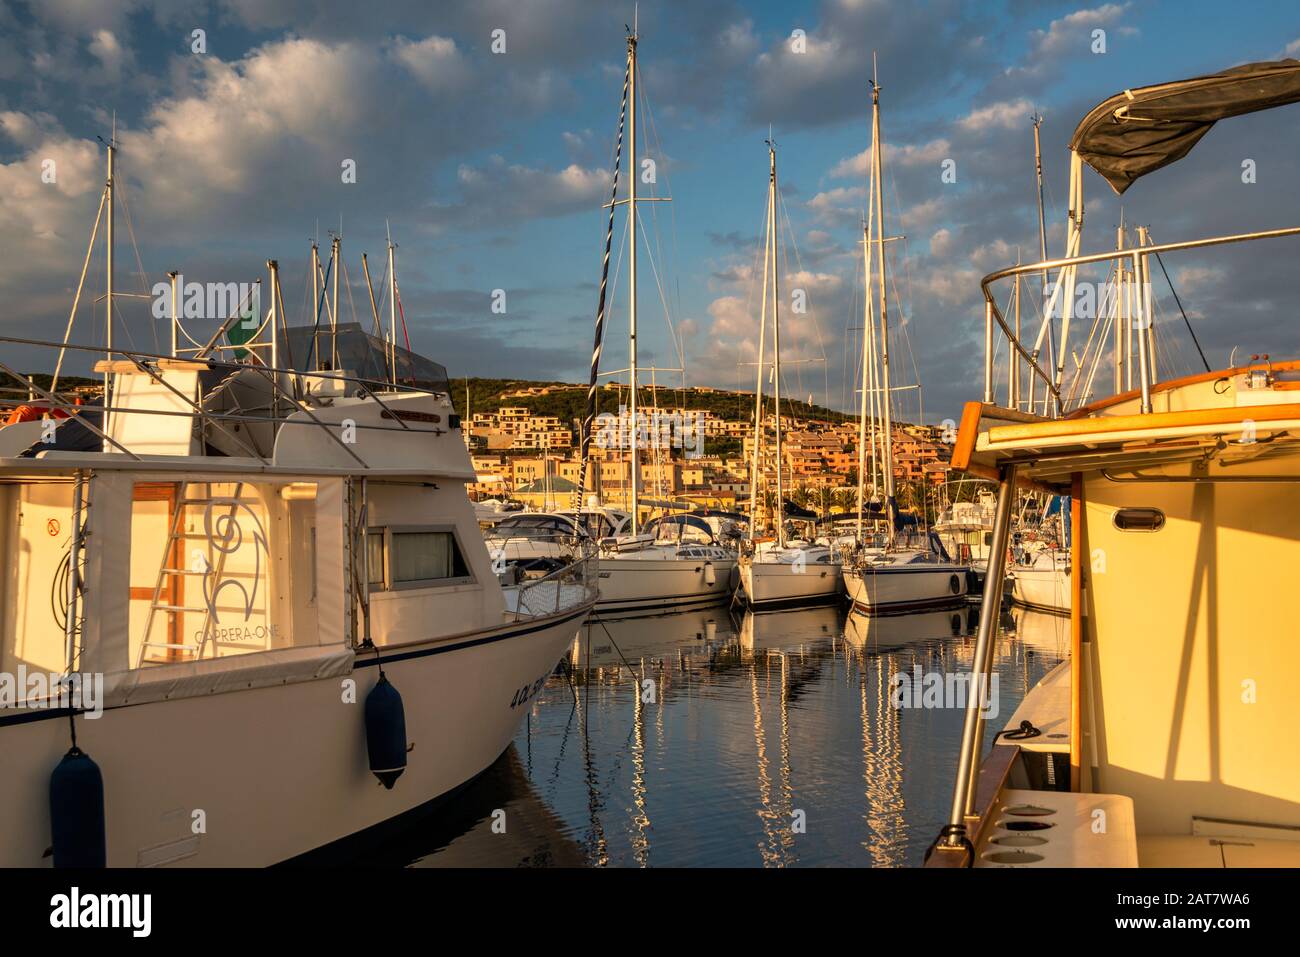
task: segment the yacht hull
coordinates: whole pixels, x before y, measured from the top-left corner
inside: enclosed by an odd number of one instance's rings
[[[752,607],[764,609],[835,601],[841,593],[841,565],[810,563],[798,566],[790,562],[743,561],[739,566],[740,583],[745,601]]]
[[[721,559],[622,558],[600,562],[599,596],[595,608],[596,613],[602,615],[651,609],[674,610],[720,603],[728,599],[734,586],[733,579],[736,563],[732,558]]]
[[[1051,569],[1017,568],[1013,572],[1011,598],[1014,603],[1029,608],[1059,614],[1069,614],[1071,609],[1071,586],[1069,577],[1062,568]]]
[[[358,654],[350,668],[328,677],[252,689],[108,707],[98,719],[77,718],[77,744],[98,764],[103,774],[108,866],[262,866],[290,860],[404,815],[456,790],[490,766],[509,745],[531,701],[575,637],[590,608],[589,604],[543,619],[533,619],[439,641],[384,647],[382,670],[402,696],[410,752],[406,769],[390,791],[381,786],[368,768],[363,702],[380,677],[380,663],[371,652]],[[0,805],[8,810],[0,838],[0,867],[47,866],[50,841],[50,774],[69,747],[67,712],[22,710],[0,716],[0,748],[6,756],[6,774],[0,784]]]
[[[905,611],[964,603],[967,595],[966,567],[950,564],[918,563],[880,568],[845,568],[843,572],[844,585],[854,611],[870,614]]]

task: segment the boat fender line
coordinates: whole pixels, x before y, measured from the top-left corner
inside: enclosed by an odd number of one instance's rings
[[[106,835],[103,778],[99,766],[76,745],[75,712],[70,712],[71,747],[53,771],[50,780],[50,811],[53,866],[57,868],[106,868]]]
[[[1029,720],[1022,720],[1017,728],[1009,730],[1004,730],[995,735],[994,741],[996,742],[997,738],[1004,737],[1009,740],[1023,740],[1037,737],[1041,735],[1042,731],[1034,726]]]
[[[408,747],[403,703],[400,694],[389,680],[383,668],[377,647],[370,643],[380,664],[378,680],[367,696],[364,705],[364,717],[369,768],[381,784],[390,791],[405,769],[407,762],[407,755],[414,745]]]
[[[716,584],[716,572],[712,561],[705,561],[703,568],[704,581],[706,585],[712,586]]]

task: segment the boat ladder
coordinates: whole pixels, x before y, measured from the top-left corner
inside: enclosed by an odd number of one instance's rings
[[[209,483],[179,483],[174,512],[145,622],[138,666],[173,662],[175,652],[181,652],[183,661],[202,659],[211,642],[216,652],[212,629],[216,619],[215,607],[211,599],[200,605],[179,604],[176,598],[185,577],[196,577],[202,581],[220,581],[228,552],[216,546],[221,537],[222,518],[233,519],[241,501],[243,482],[236,483],[233,495],[214,496]],[[156,615],[160,612],[168,616],[170,636],[183,636],[183,616],[188,613],[204,615],[203,624],[197,641],[150,641]],[[214,507],[228,507],[226,514],[205,523],[215,531],[211,536],[202,530],[186,531],[187,508],[202,506],[206,520]],[[196,540],[207,544],[207,550],[195,547],[188,568],[182,564],[184,553],[183,542]],[[206,485],[205,494],[191,496],[191,488]],[[151,649],[162,651],[166,657],[150,657]],[[164,600],[164,588],[170,584],[167,590],[169,600]],[[217,554],[214,562],[212,556],[215,547]]]

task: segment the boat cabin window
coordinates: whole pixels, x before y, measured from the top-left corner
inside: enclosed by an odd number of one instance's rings
[[[130,515],[125,519],[129,542],[124,579],[129,638],[129,667],[137,668],[221,658],[325,642],[318,614],[317,573],[317,531],[327,519],[318,512],[319,482],[270,482],[234,479],[226,481],[140,481],[130,491]]]
[[[447,527],[390,527],[382,529],[369,529],[368,536],[371,590],[397,590],[470,583],[474,581],[454,531]]]
[[[1158,509],[1146,507],[1120,509],[1115,513],[1113,521],[1116,528],[1125,531],[1156,531],[1163,527],[1165,523],[1164,513]]]

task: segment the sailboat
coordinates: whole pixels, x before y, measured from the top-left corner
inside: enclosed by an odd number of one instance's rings
[[[176,350],[181,320],[172,307],[172,355],[148,353],[107,343],[28,342],[23,347],[93,364],[104,377],[104,404],[94,410],[0,362],[0,370],[41,398],[41,415],[0,429],[0,534],[5,538],[0,579],[0,674],[42,678],[0,686],[1,808],[0,867],[40,867],[48,852],[55,867],[246,866],[313,860],[371,840],[394,822],[426,811],[486,770],[509,747],[528,706],[573,640],[596,600],[595,561],[574,562],[550,577],[507,590],[498,582],[464,487],[475,478],[442,366],[350,324],[288,328],[275,260],[271,260],[268,309],[233,311],[203,348]],[[109,142],[109,176],[100,212],[113,222],[115,144]],[[106,301],[114,310],[110,227]]]
[[[874,224],[870,215],[864,230],[865,323],[859,452],[858,527],[857,544],[843,570],[843,584],[855,611],[866,613],[901,612],[963,601],[967,590],[967,567],[952,561],[933,535],[905,542],[901,536],[905,518],[899,514],[894,487],[892,394],[890,378],[887,282],[883,227],[882,140],[880,134],[879,85],[872,79],[872,167]],[[871,458],[881,464],[884,505],[877,513],[883,519],[884,535],[868,537],[866,530],[865,466],[869,412],[878,399],[880,426],[877,446],[876,418],[871,415]],[[874,330],[871,282],[872,249],[878,271],[879,331]],[[879,379],[875,379],[875,354],[879,354]]]
[[[748,547],[739,560],[740,583],[747,604],[759,608],[833,601],[840,593],[841,559],[828,543],[787,540],[783,486],[782,429],[780,403],[781,371],[779,302],[779,278],[776,151],[774,141],[768,139],[769,178],[764,269],[763,301],[760,311],[760,327]],[[763,473],[762,458],[765,415],[763,385],[765,367],[763,347],[770,301],[773,336],[773,364],[775,436],[775,490],[774,531],[770,539],[758,535],[761,499],[759,488]]]
[[[1070,498],[1072,577],[1068,659],[1028,693],[987,754],[982,694],[968,694],[948,819],[927,854],[930,867],[1300,867],[1300,776],[1296,772],[1294,730],[1300,718],[1300,654],[1293,634],[1295,569],[1300,562],[1300,511],[1295,505],[1300,468],[1300,362],[1256,354],[1249,362],[1161,380],[1154,373],[1152,271],[1166,257],[1246,246],[1253,262],[1291,262],[1298,226],[1082,253],[1084,164],[1121,194],[1165,166],[1184,160],[1216,122],[1300,102],[1300,60],[1243,64],[1215,74],[1125,90],[1100,103],[1079,122],[1070,141],[1069,225],[1063,258],[1001,269],[983,278],[986,353],[984,400],[966,403],[952,458],[952,468],[999,483],[992,552],[1005,553],[1019,487]],[[1132,270],[1138,294],[1120,336],[1137,354],[1135,382],[1084,404],[1072,400],[1063,375],[1079,270],[1119,262]],[[995,282],[1052,269],[1065,292],[1056,359],[1044,369],[1001,313],[993,289]],[[993,562],[987,574],[968,688],[980,689],[990,674],[1004,580],[1002,565]],[[1042,391],[1043,403],[1026,409],[1021,391],[1006,408],[993,401],[993,356],[1005,345]],[[1076,344],[1079,374],[1090,375],[1088,350]]]
[[[637,190],[638,36],[635,24],[627,38],[626,69],[607,232],[587,406],[581,437],[581,471],[574,507],[579,508],[586,479],[594,422],[610,257],[616,207],[626,204],[629,220],[627,253],[629,282],[629,428],[618,432],[629,437],[628,446],[630,493],[628,534],[603,541],[598,613],[602,615],[629,612],[675,610],[724,602],[733,591],[737,554],[719,543],[709,523],[695,515],[675,515],[652,520],[643,526],[640,520],[640,432],[645,423],[640,421],[637,402],[638,377],[637,356],[638,201]],[[626,199],[617,200],[624,118],[628,128],[628,186]]]

